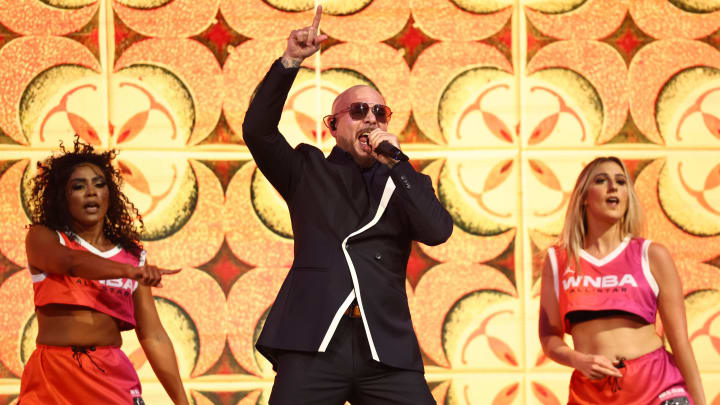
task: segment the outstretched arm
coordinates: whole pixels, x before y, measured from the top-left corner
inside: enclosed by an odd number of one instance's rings
[[[587,377],[597,379],[608,376],[623,377],[620,372],[605,356],[578,352],[569,347],[563,339],[564,335],[557,296],[555,291],[553,271],[549,258],[546,256],[541,279],[541,295],[539,321],[539,336],[544,354],[557,363],[577,369]]]
[[[662,245],[653,242],[649,248],[648,253],[651,271],[658,284],[659,289],[658,302],[658,307],[664,330],[669,342],[678,367],[684,379],[690,394],[696,405],[704,405],[706,402],[698,368],[688,337],[685,304],[682,289],[682,284],[669,251]]]
[[[272,65],[259,87],[247,110],[243,125],[243,138],[260,170],[286,201],[291,199],[302,169],[302,161],[300,156],[289,144],[279,131],[278,126],[288,94],[303,60],[318,50],[321,42],[327,39],[326,35],[316,35],[319,25],[322,7],[318,7],[313,23],[310,27],[292,31],[288,39],[288,45],[282,57]]]
[[[111,279],[124,277],[134,279],[145,285],[159,286],[163,275],[176,274],[180,270],[165,270],[149,265],[137,267],[103,258],[90,252],[72,249],[64,246],[60,243],[58,233],[42,225],[35,225],[30,228],[26,238],[26,252],[31,273],[36,274],[41,272],[59,274],[95,280]]]
[[[139,286],[133,297],[135,309],[136,333],[143,350],[152,368],[162,385],[174,404],[180,404],[185,405],[189,404],[179,372],[177,361],[172,342],[167,334],[160,321],[150,287],[146,286]]]

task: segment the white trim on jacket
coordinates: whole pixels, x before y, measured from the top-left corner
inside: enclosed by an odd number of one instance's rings
[[[323,352],[325,351],[336,329],[339,322],[340,318],[352,301],[352,295],[356,299],[360,310],[372,358],[376,361],[380,361],[379,357],[377,353],[364,310],[360,288],[354,264],[353,263],[347,250],[347,242],[350,238],[367,230],[378,223],[386,208],[390,198],[396,187],[391,177],[388,177],[378,208],[372,220],[362,227],[348,235],[342,242],[341,247],[348,265],[352,280],[354,289],[339,308],[324,337],[318,351]]]

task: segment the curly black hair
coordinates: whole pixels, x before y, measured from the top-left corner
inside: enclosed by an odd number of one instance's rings
[[[140,242],[140,233],[145,227],[138,210],[120,190],[123,181],[120,172],[111,164],[117,154],[116,149],[97,153],[92,146],[84,143],[76,136],[72,150],[66,150],[62,142],[60,142],[61,154],[52,156],[38,163],[38,172],[32,180],[32,194],[29,201],[32,225],[43,225],[51,229],[65,232],[73,238],[75,234],[69,223],[70,215],[65,192],[66,184],[77,165],[84,163],[90,163],[100,168],[105,176],[109,192],[109,207],[103,226],[104,235],[110,241],[120,246],[138,258],[143,248]]]

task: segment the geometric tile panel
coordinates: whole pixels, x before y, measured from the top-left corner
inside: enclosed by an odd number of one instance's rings
[[[439,197],[456,225],[449,242],[435,247],[414,244],[407,272],[407,292],[431,390],[440,404],[554,404],[566,402],[570,370],[544,358],[537,336],[540,267],[544,250],[557,238],[575,179],[583,165],[599,155],[618,155],[629,167],[648,221],[647,236],[669,247],[683,281],[690,336],[710,403],[720,403],[720,183],[720,7],[717,1],[565,0],[329,0],[320,27],[330,37],[319,54],[306,60],[291,90],[279,127],[293,145],[307,142],[329,152],[335,141],[320,123],[337,93],[361,82],[378,87],[395,113],[389,129],[398,135],[414,166],[431,177]],[[76,134],[96,147],[119,149],[118,164],[125,175],[125,191],[143,215],[147,229],[143,237],[151,263],[184,270],[154,291],[161,318],[175,345],[184,382],[195,404],[266,404],[274,372],[252,347],[275,295],[292,262],[292,231],[286,205],[257,169],[242,139],[242,122],[251,97],[271,63],[283,52],[289,31],[310,24],[315,3],[292,0],[6,0],[0,14],[0,234],[0,405],[16,400],[22,368],[34,346],[36,324],[23,241],[28,221],[24,183],[33,173],[34,165]],[[124,334],[124,345],[143,382],[145,401],[158,404],[169,403],[132,332]]]

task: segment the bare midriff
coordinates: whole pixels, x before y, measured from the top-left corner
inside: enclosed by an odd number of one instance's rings
[[[119,346],[123,343],[117,321],[110,316],[87,307],[59,304],[49,304],[36,309],[38,324],[38,336],[36,342],[39,344],[55,346]]]
[[[614,363],[622,359],[629,360],[637,358],[654,351],[663,346],[663,342],[656,332],[655,325],[640,321],[637,317],[629,315],[616,315],[579,322],[571,325],[570,333],[573,338],[574,349],[582,353],[603,355]]]

